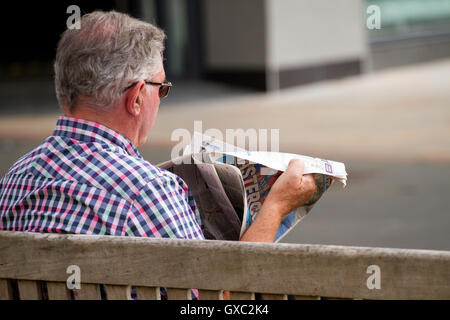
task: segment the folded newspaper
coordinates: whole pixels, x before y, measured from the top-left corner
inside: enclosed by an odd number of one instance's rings
[[[347,178],[347,174],[343,163],[300,155],[276,152],[248,151],[195,132],[191,144],[184,149],[183,156],[157,165],[168,170],[181,177],[187,184],[198,206],[204,229],[206,239],[225,240],[239,240],[244,233],[256,218],[272,186],[283,171],[285,171],[291,159],[301,159],[304,163],[304,174],[313,174],[317,186],[316,191],[311,200],[287,215],[282,221],[274,242],[280,241],[311,209],[329,187],[335,179],[345,187]]]

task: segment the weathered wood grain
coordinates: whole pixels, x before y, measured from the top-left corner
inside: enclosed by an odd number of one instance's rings
[[[132,300],[131,293],[131,286],[121,285],[107,285],[105,286],[106,290],[106,295],[108,300]]]
[[[100,288],[98,284],[85,283],[81,283],[81,287],[79,290],[75,290],[76,292],[76,299],[79,300],[99,300],[101,299]]]
[[[192,294],[191,289],[168,288],[167,289],[166,287],[168,300],[192,300]]]
[[[161,296],[160,287],[150,287],[136,286],[136,291],[137,299],[140,300],[161,300]]]
[[[40,281],[19,280],[18,283],[19,293],[21,301],[22,300],[42,300],[42,293],[41,288]]]
[[[199,299],[202,300],[223,300],[223,290],[199,290]]]
[[[252,292],[245,292],[231,291],[230,294],[230,299],[233,300],[255,300],[255,294]]]
[[[64,282],[58,282],[48,281],[46,285],[47,285],[48,299],[51,300],[71,300],[71,295],[70,291],[67,287],[67,284]]]
[[[9,279],[0,279],[0,300],[12,300],[13,298],[13,296],[12,287]]]
[[[261,294],[262,301],[263,300],[287,300],[287,295],[285,294]]]
[[[295,300],[320,300],[320,297],[316,296],[309,296],[295,295]]]
[[[87,283],[99,283],[119,285],[134,284],[138,286],[178,288],[196,288],[208,290],[220,290],[224,287],[231,291],[345,298],[384,299],[450,299],[450,252],[442,251],[352,247],[315,245],[251,243],[237,242],[141,238],[127,237],[39,234],[1,231],[0,236],[0,278],[65,282],[67,278],[66,269],[69,265],[78,265],[81,269],[81,281]],[[381,271],[381,289],[368,289],[366,284],[369,276],[366,269],[371,265],[378,265]]]

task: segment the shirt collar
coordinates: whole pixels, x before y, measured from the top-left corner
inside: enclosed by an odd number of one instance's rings
[[[62,136],[85,142],[97,142],[111,144],[118,146],[126,151],[130,155],[141,159],[142,157],[137,149],[128,138],[110,128],[95,122],[82,119],[63,116],[59,116],[53,135],[56,136]]]

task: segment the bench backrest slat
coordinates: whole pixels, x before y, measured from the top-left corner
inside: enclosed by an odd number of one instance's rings
[[[60,282],[65,282],[70,274],[65,272],[71,264],[80,267],[82,288],[78,294],[84,298],[101,299],[98,284],[128,286],[150,287],[148,296],[155,297],[154,287],[178,288],[189,293],[189,288],[217,291],[243,292],[251,295],[255,292],[275,294],[321,297],[374,299],[450,299],[450,252],[444,251],[373,248],[316,245],[249,243],[225,241],[211,241],[101,236],[92,236],[6,232],[0,233],[0,279],[38,280]],[[367,285],[372,264],[380,268],[381,289],[370,289]],[[5,286],[0,283],[0,294],[7,295]],[[123,297],[123,290],[118,294]]]
[[[75,292],[75,299],[80,300],[101,300],[101,295],[100,288],[99,284],[86,283],[82,283],[80,289],[74,290]]]
[[[12,300],[13,298],[13,290],[11,285],[11,281],[7,279],[0,279],[0,300]]]
[[[148,287],[136,286],[136,293],[140,300],[161,300],[161,298],[160,287]]]
[[[18,280],[18,287],[20,298],[23,300],[42,300],[42,290],[41,285],[39,281],[29,280]]]
[[[167,288],[167,289],[167,296],[168,300],[191,300],[192,298],[192,294],[190,289],[169,288]]]
[[[71,300],[71,293],[67,286],[66,282],[58,282],[48,281],[46,283],[48,298],[50,300]]]
[[[106,292],[106,296],[108,300],[131,300],[131,286],[123,285],[107,285],[105,286]]]

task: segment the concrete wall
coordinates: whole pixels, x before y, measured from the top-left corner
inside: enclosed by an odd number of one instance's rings
[[[267,90],[274,90],[295,85],[332,78],[337,78],[361,72],[361,64],[369,54],[365,30],[364,11],[362,7],[362,0],[239,0],[204,0],[204,18],[206,69],[216,80],[224,79],[234,83],[249,84]]]
[[[221,0],[207,0],[203,2],[204,6],[204,20],[206,67],[210,70],[221,70],[225,69],[238,70],[260,70],[265,68],[266,61],[265,54],[265,2],[262,0],[229,0],[225,1]]]
[[[397,39],[393,41],[379,41],[371,43],[370,66],[371,70],[375,71],[395,67],[435,60],[438,59],[442,59],[450,57],[450,30],[449,32],[432,34],[420,37],[421,36],[401,39]]]
[[[265,0],[266,4],[267,65],[271,68],[278,69],[288,69],[304,66],[321,64],[325,62],[337,62],[345,60],[359,59],[367,55],[366,34],[364,29],[363,12],[360,0],[312,0]]]

